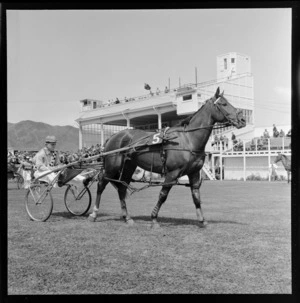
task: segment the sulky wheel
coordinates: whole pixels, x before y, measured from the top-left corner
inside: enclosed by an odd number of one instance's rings
[[[72,184],[73,185],[68,185],[68,186],[65,192],[64,198],[64,202],[67,209],[70,213],[74,215],[79,216],[83,215],[87,213],[91,205],[92,200],[91,195],[89,188],[82,185],[83,186],[76,186]]]
[[[27,213],[31,220],[38,221],[46,221],[50,216],[52,212],[53,208],[53,199],[50,191],[47,190],[48,185],[46,184],[37,184],[30,186],[30,187],[27,192],[25,198],[25,204]]]

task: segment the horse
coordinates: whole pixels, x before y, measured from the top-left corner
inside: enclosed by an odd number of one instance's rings
[[[176,183],[180,177],[187,175],[189,180],[189,185],[196,210],[197,221],[200,227],[204,227],[208,224],[204,217],[201,207],[200,192],[201,181],[200,172],[205,160],[205,147],[215,123],[226,123],[226,126],[233,125],[238,128],[246,127],[246,123],[241,111],[232,106],[224,96],[224,91],[220,94],[219,86],[213,97],[205,101],[202,107],[197,111],[183,120],[175,126],[165,129],[163,137],[169,137],[169,140],[164,140],[159,144],[153,143],[159,142],[160,134],[149,135],[147,132],[137,129],[125,129],[111,136],[104,146],[104,153],[126,147],[133,147],[126,152],[121,151],[104,155],[104,171],[99,177],[97,187],[97,194],[93,210],[87,219],[93,222],[96,220],[99,209],[101,196],[105,188],[109,182],[117,189],[121,206],[121,218],[130,225],[134,223],[133,219],[128,214],[125,200],[127,191],[127,186],[131,183],[131,178],[137,167],[137,166],[147,171],[165,175],[165,180],[160,191],[158,201],[151,214],[152,223],[151,226],[155,228],[160,226],[157,220],[159,211],[162,205],[166,200],[171,189]],[[153,145],[146,143],[152,142]]]
[[[276,163],[280,161],[282,161],[282,163],[287,173],[287,179],[289,184],[290,179],[291,169],[291,160],[284,154],[278,153],[277,157],[275,158],[274,163]]]

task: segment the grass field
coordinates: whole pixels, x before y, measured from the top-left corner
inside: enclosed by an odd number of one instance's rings
[[[100,207],[100,215],[95,223],[89,222],[86,217],[74,217],[67,212],[63,203],[64,188],[53,189],[54,205],[53,213],[47,222],[34,222],[29,220],[25,211],[24,202],[25,190],[17,190],[14,184],[9,184],[8,193],[8,294],[174,294],[178,293],[203,294],[291,294],[291,186],[285,182],[266,182],[204,181],[201,188],[202,207],[208,223],[206,228],[198,228],[196,215],[189,188],[180,186],[174,186],[159,214],[160,229],[151,229],[150,214],[158,199],[159,187],[150,188],[130,196],[127,203],[128,210],[135,221],[134,226],[127,226],[120,218],[120,206],[115,189],[109,185],[103,195]],[[91,194],[95,200],[95,186]]]

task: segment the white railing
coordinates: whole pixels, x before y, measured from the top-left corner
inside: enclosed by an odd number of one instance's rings
[[[176,92],[177,90],[185,87],[198,88],[211,84],[212,84],[224,81],[224,80],[228,80],[228,76],[224,78],[211,80],[199,83],[193,83],[185,84],[175,88],[171,88],[166,91],[168,92],[165,92],[165,90],[160,91],[159,93],[155,92],[151,92],[151,91],[147,94],[135,97],[120,99],[119,102],[121,103],[114,103],[117,101],[111,101],[111,104],[105,103],[101,105],[97,104],[96,109],[95,107],[94,109],[92,105],[88,106],[83,106],[81,111],[87,111],[101,108],[109,106],[117,106],[120,104],[122,104],[133,101],[149,99],[153,97],[154,96],[163,96]],[[237,75],[237,77],[242,77],[247,75],[251,75],[250,73],[247,73],[243,74]]]

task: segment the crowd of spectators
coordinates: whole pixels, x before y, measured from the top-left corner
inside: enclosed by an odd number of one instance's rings
[[[143,96],[141,97],[129,98],[125,97],[122,99],[116,98],[115,100],[111,99],[107,101],[102,103],[99,107],[104,107],[111,106],[117,104],[123,104],[127,102],[138,100],[142,98],[147,98],[147,96]],[[148,86],[145,84],[146,89],[149,90],[149,95],[152,96],[157,95],[166,94],[170,92],[170,89],[166,86],[163,92],[158,88],[157,87],[156,91],[155,95],[152,91],[150,86]]]
[[[246,146],[246,150],[261,150],[268,149],[268,139],[270,139],[271,138],[269,133],[267,129],[265,129],[263,133],[260,137],[256,138],[253,138],[250,143],[250,146]],[[228,138],[224,135],[220,134],[222,135],[215,135],[212,139],[211,144],[214,148],[216,150],[224,150],[228,149]],[[237,139],[233,131],[231,135],[232,146],[234,151],[242,151],[243,149],[243,142],[241,139]],[[276,126],[277,125],[273,124],[273,138],[291,137],[291,128],[286,135],[282,128],[279,133]],[[289,144],[289,148],[291,147]]]
[[[85,148],[80,149],[79,148],[77,152],[65,151],[59,151],[60,162],[63,164],[68,164],[78,160],[82,158],[86,158],[91,157],[98,154],[102,151],[102,147],[99,143],[88,148],[84,147]],[[8,161],[7,159],[8,164],[13,164],[18,166],[23,166],[24,168],[29,167],[34,165],[34,157],[37,152],[27,151],[15,151],[14,153],[10,152],[8,152]]]

